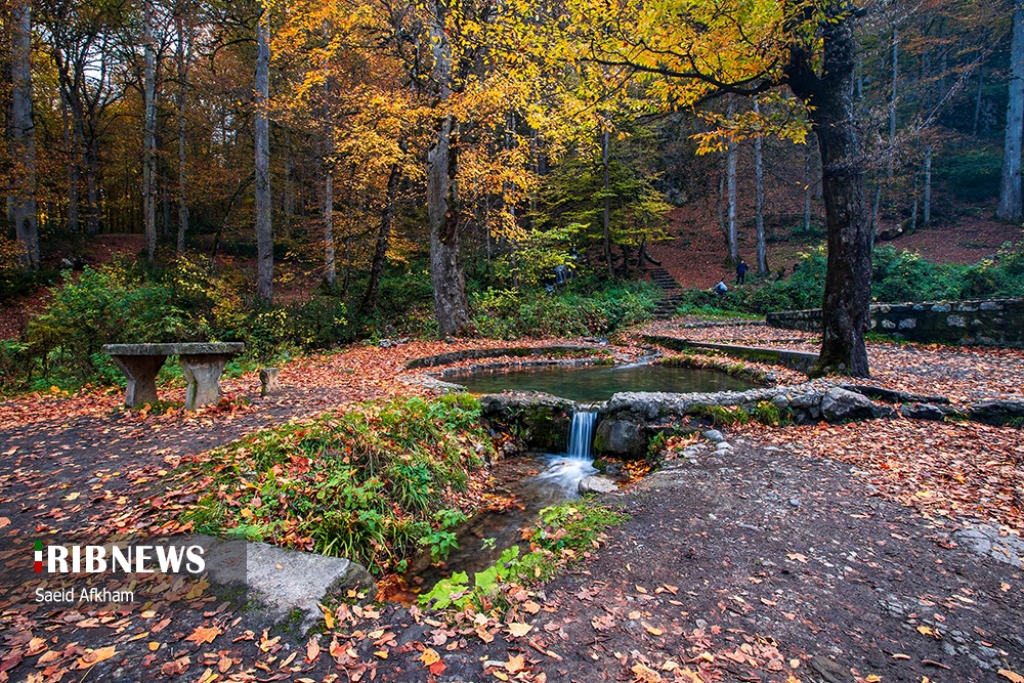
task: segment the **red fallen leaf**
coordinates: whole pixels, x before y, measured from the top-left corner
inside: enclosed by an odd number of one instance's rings
[[[165,675],[171,676],[183,674],[189,668],[190,662],[190,658],[186,656],[173,661],[165,663],[161,668],[161,672]]]

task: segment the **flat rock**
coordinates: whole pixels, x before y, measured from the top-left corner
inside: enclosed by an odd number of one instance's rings
[[[287,621],[296,610],[302,613],[300,628],[303,633],[313,626],[323,615],[317,603],[323,602],[328,593],[349,589],[373,591],[376,582],[363,566],[347,559],[284,549],[264,543],[239,541],[213,541],[207,555],[207,563],[210,579],[214,584],[236,587],[243,581],[248,592],[247,599],[260,605],[267,618],[275,623]]]
[[[618,492],[618,488],[614,481],[606,477],[598,475],[592,475],[581,479],[578,485],[579,494],[597,493],[595,494],[606,494]]]

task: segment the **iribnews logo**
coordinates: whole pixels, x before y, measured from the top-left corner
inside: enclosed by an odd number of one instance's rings
[[[82,545],[44,545],[42,541],[35,541],[34,570],[37,573],[60,574],[92,574],[121,572],[127,574],[180,573],[201,574],[206,570],[205,549],[198,545],[138,545],[122,547],[115,545],[108,546]]]

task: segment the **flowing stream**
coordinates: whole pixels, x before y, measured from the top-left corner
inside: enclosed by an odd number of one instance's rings
[[[591,450],[597,417],[595,411],[578,411],[572,416],[567,453],[540,456],[536,459],[545,468],[539,473],[515,482],[511,488],[521,506],[497,511],[484,511],[474,517],[457,530],[459,548],[452,552],[441,567],[430,565],[428,553],[415,560],[405,578],[408,585],[419,585],[426,590],[439,580],[456,571],[467,572],[470,576],[494,564],[505,549],[522,542],[522,528],[532,524],[544,507],[578,497],[579,481],[598,472],[593,466]]]

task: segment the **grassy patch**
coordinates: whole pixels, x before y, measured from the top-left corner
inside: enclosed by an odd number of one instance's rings
[[[775,404],[767,401],[761,401],[754,408],[751,415],[753,420],[767,426],[774,427],[780,425],[783,419],[779,409]]]
[[[529,551],[523,554],[518,545],[504,551],[498,562],[482,572],[477,572],[471,582],[466,572],[457,572],[450,578],[438,582],[431,591],[420,596],[420,604],[438,609],[455,608],[459,609],[472,608],[480,611],[503,610],[511,604],[507,596],[519,587],[550,579],[563,568],[582,559],[591,550],[598,547],[603,539],[604,530],[628,520],[628,515],[588,500],[563,503],[543,509],[530,539]]]
[[[189,489],[203,496],[179,514],[178,522],[191,524],[199,531],[255,540],[354,559],[377,573],[393,567],[418,547],[425,546],[440,560],[454,547],[451,531],[475,505],[467,489],[471,472],[481,466],[482,455],[493,453],[493,445],[479,422],[480,404],[467,394],[456,394],[429,401],[417,398],[367,404],[302,423],[292,423],[256,433],[183,466],[180,478],[192,483]]]
[[[750,416],[746,411],[739,407],[727,407],[715,405],[700,405],[695,407],[694,414],[710,421],[712,425],[716,427],[725,426],[742,425],[747,424],[750,420]]]

